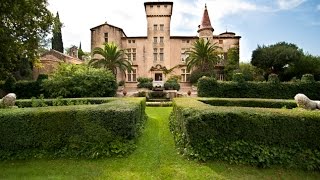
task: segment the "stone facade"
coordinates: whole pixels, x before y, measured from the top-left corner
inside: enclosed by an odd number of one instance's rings
[[[58,51],[51,49],[51,50],[45,53],[40,56],[40,64],[36,65],[38,66],[33,67],[33,79],[37,80],[36,79],[38,78],[39,74],[49,74],[53,72],[57,68],[60,63],[83,64],[83,61],[75,57],[70,56],[62,53]]]
[[[190,50],[190,49],[195,41],[200,38],[205,38],[213,43],[217,43],[222,49],[225,55],[230,47],[239,47],[240,36],[236,36],[236,34],[231,32],[227,32],[217,35],[213,35],[214,28],[212,28],[206,5],[201,23],[198,27],[199,36],[170,36],[170,25],[173,8],[173,2],[145,2],[144,4],[147,21],[147,36],[137,37],[128,37],[121,28],[105,23],[91,29],[91,51],[96,47],[103,47],[104,42],[114,42],[122,49],[126,49],[128,54],[128,59],[132,61],[134,69],[132,72],[128,72],[126,75],[122,74],[117,74],[117,81],[124,80],[126,81],[126,87],[136,87],[138,77],[146,77],[153,78],[155,83],[159,84],[163,84],[170,75],[177,75],[181,76],[181,86],[190,85],[188,82],[191,73],[186,71],[186,67],[177,68],[169,75],[165,75],[164,71],[169,69],[177,65],[185,65],[185,61],[187,57],[185,51]],[[220,63],[220,69],[223,68],[224,63]],[[220,79],[223,79],[223,75],[220,75]]]

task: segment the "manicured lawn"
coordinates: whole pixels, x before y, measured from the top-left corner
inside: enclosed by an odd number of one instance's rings
[[[97,160],[36,160],[20,161],[0,162],[0,179],[320,179],[320,173],[307,172],[296,170],[288,170],[280,168],[266,169],[261,169],[245,166],[230,165],[225,163],[217,162],[199,163],[194,161],[190,161],[178,154],[174,146],[173,138],[169,131],[168,124],[168,118],[172,108],[170,107],[148,107],[147,112],[149,119],[146,125],[145,131],[139,141],[137,150],[127,158],[112,158]]]

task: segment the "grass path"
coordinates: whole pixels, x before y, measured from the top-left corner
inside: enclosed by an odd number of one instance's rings
[[[168,124],[168,118],[172,108],[170,107],[148,107],[146,111],[149,117],[146,126],[145,131],[139,140],[138,147],[135,152],[126,158],[110,158],[98,160],[38,160],[5,162],[0,162],[0,179],[320,179],[320,174],[316,173],[290,170],[276,169],[259,169],[247,166],[239,166],[216,162],[200,163],[193,161],[189,161],[177,154],[174,145],[173,138],[169,131]]]

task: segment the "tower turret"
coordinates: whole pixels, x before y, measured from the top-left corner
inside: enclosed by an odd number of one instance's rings
[[[202,38],[212,38],[214,29],[211,24],[210,19],[207,8],[206,4],[205,6],[205,9],[203,15],[201,23],[198,27],[199,28],[197,32],[199,33],[199,37]]]

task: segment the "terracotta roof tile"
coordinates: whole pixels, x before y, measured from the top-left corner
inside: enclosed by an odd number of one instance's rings
[[[214,30],[212,26],[211,25],[210,18],[207,10],[207,6],[205,4],[205,9],[203,15],[201,23],[201,25],[199,25],[199,27],[198,32],[205,29],[209,29],[213,31]]]

